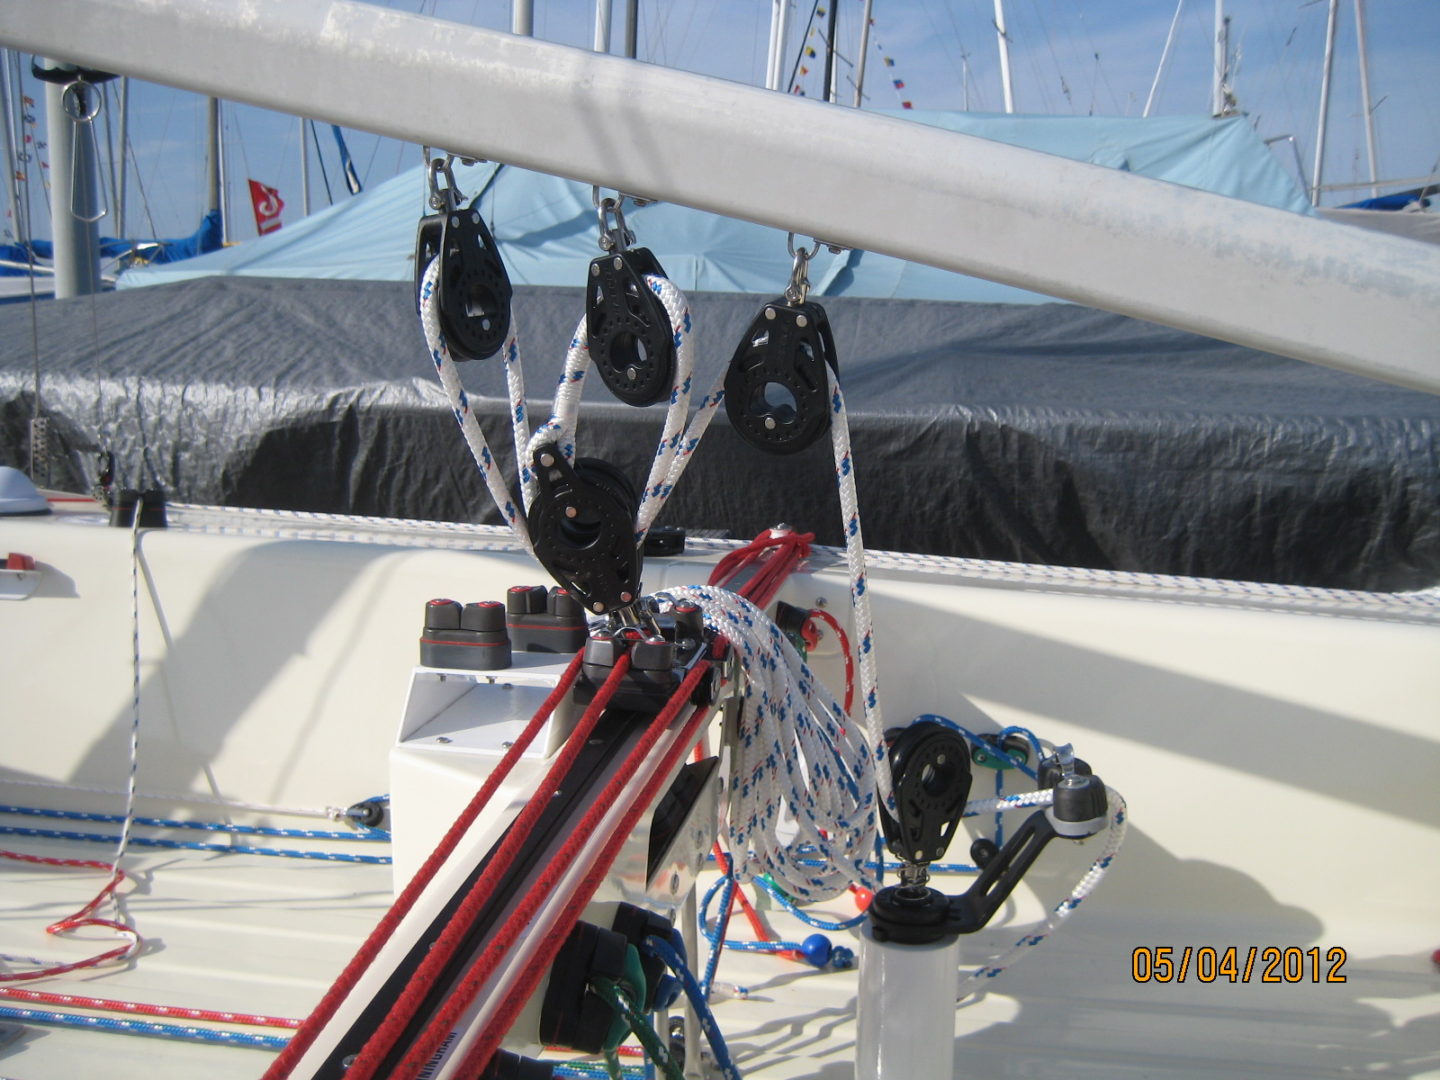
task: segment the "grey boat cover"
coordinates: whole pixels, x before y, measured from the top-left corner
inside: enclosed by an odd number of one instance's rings
[[[1432,586],[1440,577],[1440,398],[1065,303],[1022,306],[827,297],[849,412],[866,543],[874,548],[1023,562],[1383,591]],[[86,298],[0,306],[0,464],[26,466],[37,362],[50,443],[38,480],[62,488],[89,490],[97,451],[114,451],[120,484],[161,487],[178,501],[458,521],[498,521],[435,380],[407,283],[206,278]],[[842,540],[829,439],[787,458],[768,455],[738,440],[721,412],[659,521],[747,538],[783,521],[836,545]],[[541,420],[583,305],[580,289],[520,287],[515,299],[533,421]],[[580,454],[606,459],[643,484],[664,411],[622,406],[592,378],[579,431]],[[696,398],[720,376],[764,297],[691,295],[699,356]],[[465,364],[462,375],[506,476],[515,476],[499,361]]]

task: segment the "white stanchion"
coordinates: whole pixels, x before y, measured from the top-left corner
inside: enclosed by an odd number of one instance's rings
[[[868,923],[861,931],[855,1080],[950,1080],[954,1077],[955,993],[960,950],[959,935],[948,935],[933,944],[910,945],[876,941]]]

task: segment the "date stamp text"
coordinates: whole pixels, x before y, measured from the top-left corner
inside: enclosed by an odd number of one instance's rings
[[[1342,946],[1322,947],[1235,946],[1219,947],[1185,945],[1181,946],[1139,946],[1132,951],[1132,979],[1138,983],[1184,983],[1191,980],[1206,984],[1219,982],[1276,984],[1317,983],[1345,983],[1344,967],[1348,954]]]

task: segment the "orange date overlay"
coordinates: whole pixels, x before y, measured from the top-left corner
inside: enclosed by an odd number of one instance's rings
[[[1219,947],[1185,945],[1181,946],[1139,946],[1132,951],[1132,979],[1138,983],[1184,983],[1191,980],[1206,984],[1219,982],[1276,984],[1317,983],[1346,983],[1343,968],[1348,958],[1346,950],[1340,946],[1322,947],[1235,946]]]

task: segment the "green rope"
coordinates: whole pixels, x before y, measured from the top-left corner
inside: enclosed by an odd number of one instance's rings
[[[683,1071],[670,1055],[664,1042],[656,1032],[645,1015],[637,1011],[632,1002],[614,980],[601,976],[592,976],[589,986],[623,1017],[653,1062],[661,1068],[667,1080],[684,1080]]]

